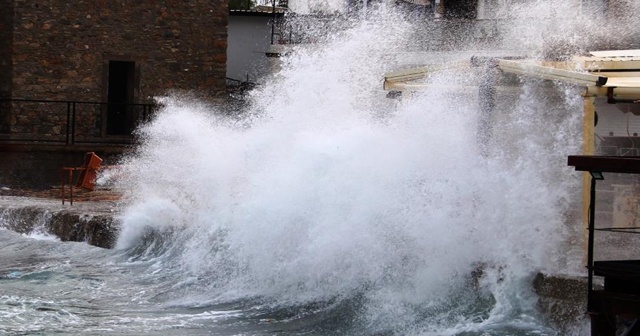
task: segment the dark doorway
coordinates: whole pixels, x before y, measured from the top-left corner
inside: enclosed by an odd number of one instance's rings
[[[477,15],[477,0],[440,0],[444,1],[445,13],[445,17],[451,19],[475,19]]]
[[[108,66],[108,87],[107,100],[108,104],[107,119],[107,135],[127,135],[131,134],[135,126],[135,119],[133,113],[133,109],[135,86],[135,62],[127,61],[109,61]]]

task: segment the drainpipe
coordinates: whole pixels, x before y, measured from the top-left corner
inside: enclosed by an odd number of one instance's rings
[[[485,0],[478,0],[476,10],[476,19],[480,20],[484,20],[486,17],[485,13],[486,9],[486,7]]]
[[[435,0],[434,13],[434,15],[435,19],[439,19],[443,17],[445,12],[444,4],[444,0]]]
[[[485,158],[488,154],[489,145],[492,135],[492,126],[496,97],[496,91],[495,84],[497,73],[496,61],[492,59],[484,59],[472,57],[471,61],[472,65],[476,67],[476,73],[481,79],[478,90],[479,105],[479,109],[477,131],[477,142],[480,154]]]
[[[273,0],[272,9],[273,16],[272,20],[271,33],[271,45],[275,44],[274,43],[275,30],[276,18],[276,0]]]
[[[367,0],[363,0],[363,4],[362,13],[363,20],[366,20],[367,18],[368,2]]]

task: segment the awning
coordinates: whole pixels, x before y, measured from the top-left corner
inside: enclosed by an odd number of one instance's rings
[[[422,6],[426,6],[431,4],[431,0],[402,0],[405,2],[413,4]]]
[[[395,71],[385,74],[384,87],[385,90],[394,91],[423,91],[428,88],[435,88],[433,87],[443,88],[443,85],[439,85],[435,86],[425,81],[429,75],[442,72],[448,70],[459,69],[457,70],[466,69],[471,70],[471,63],[468,61],[459,61],[457,62],[453,62],[433,65],[400,70]]]
[[[502,72],[547,80],[561,81],[567,83],[585,87],[584,96],[606,97],[612,102],[618,101],[631,102],[640,99],[640,50],[616,50],[614,51],[593,51],[590,56],[578,56],[566,61],[542,61],[523,59],[514,60],[501,58],[492,58],[491,62]],[[471,61],[434,66],[415,68],[392,72],[385,75],[384,88],[388,90],[403,91],[421,91],[440,86],[429,83],[428,77],[436,72],[442,71],[446,69],[467,67],[471,68]]]
[[[585,96],[606,97],[611,100],[640,100],[640,50],[621,50],[617,51],[601,51],[591,52],[595,56],[581,57],[575,57],[570,60],[559,62],[539,62],[528,60],[511,61],[507,60],[498,60],[498,68],[504,72],[551,80],[557,80],[578,85],[585,86]]]
[[[587,72],[572,71],[557,67],[547,66],[537,62],[531,62],[515,60],[496,59],[498,68],[504,72],[550,80],[558,80],[579,85],[592,86],[602,86],[606,84],[608,80],[608,77],[601,76]]]

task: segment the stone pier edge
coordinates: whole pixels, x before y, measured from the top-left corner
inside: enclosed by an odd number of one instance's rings
[[[27,234],[34,232],[44,232],[56,236],[62,241],[84,242],[102,248],[113,248],[116,242],[118,231],[120,226],[115,213],[107,213],[113,210],[102,211],[98,213],[86,210],[92,206],[86,203],[79,207],[69,206],[52,209],[42,205],[14,205],[0,204],[0,227],[20,233]],[[570,332],[575,327],[588,321],[586,313],[586,290],[587,286],[586,277],[581,277],[561,275],[553,275],[538,273],[532,281],[532,289],[538,296],[538,308],[547,321],[561,332]]]

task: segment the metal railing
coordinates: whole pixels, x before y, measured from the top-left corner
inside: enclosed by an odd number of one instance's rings
[[[0,142],[12,142],[55,143],[68,145],[104,143],[115,144],[128,144],[133,142],[132,131],[141,123],[147,121],[157,108],[156,104],[124,104],[82,101],[43,100],[27,99],[0,99]]]

